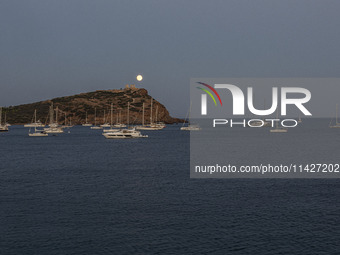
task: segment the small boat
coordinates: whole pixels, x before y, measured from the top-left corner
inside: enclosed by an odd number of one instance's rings
[[[121,111],[119,111],[119,115],[117,112],[117,115],[116,124],[113,125],[113,127],[120,128],[124,128],[128,126],[126,124],[122,124],[121,121]],[[112,125],[112,107],[111,109],[111,127]]]
[[[32,137],[44,137],[48,136],[48,132],[47,134],[44,130],[38,130],[36,129],[38,128],[34,127],[34,131],[32,134],[30,131],[28,135]]]
[[[3,126],[2,121],[2,107],[0,107],[0,132],[8,132],[9,130],[7,125],[5,123]]]
[[[185,119],[185,121],[180,129],[180,130],[185,131],[198,131],[202,129],[198,126],[200,125],[195,124],[191,124],[190,121],[190,117],[192,104],[191,102],[190,107],[188,113]],[[184,126],[187,120],[188,120],[188,126]]]
[[[96,129],[94,130],[103,129],[103,127],[99,126],[97,126],[96,117],[96,107],[95,109],[95,122],[94,126],[91,127],[91,129]]]
[[[335,125],[332,125],[332,120],[329,126],[331,128],[340,128],[340,123],[338,121],[338,104],[336,104],[336,112]]]
[[[88,123],[87,114],[87,110],[86,113],[86,122],[83,124],[81,125],[86,127],[90,127],[93,125],[90,123]]]
[[[269,127],[271,126],[271,122],[263,120],[261,121],[253,121],[251,124],[252,127]]]
[[[271,129],[270,132],[273,133],[287,133],[288,130],[284,128],[274,128],[276,129]]]
[[[121,128],[128,127],[124,124],[118,123],[112,126],[115,126],[113,127]]]
[[[270,132],[273,133],[287,133],[288,129],[287,129],[283,127],[279,127],[278,125],[278,121],[276,121],[276,125],[275,129],[270,129]],[[277,120],[278,118],[278,111],[277,113]]]
[[[104,134],[105,133],[114,132],[120,129],[116,128],[110,128],[108,129],[103,129]]]
[[[37,122],[36,112],[37,112],[35,109],[34,114],[32,120],[32,122],[28,124],[25,124],[24,127],[45,127],[45,125],[40,122],[42,121],[38,120]],[[33,121],[34,119],[34,123]]]
[[[144,122],[144,102],[143,105],[143,110],[142,121],[142,125],[140,126],[136,126],[136,129],[141,130],[160,130],[164,128],[165,126],[164,122],[163,124],[153,123],[152,115],[152,111],[153,99],[151,99],[151,104],[150,123],[149,125],[145,125]],[[158,111],[158,106],[157,109]],[[156,115],[157,117],[157,114]]]
[[[105,112],[105,109],[104,111],[103,124],[100,125],[100,127],[107,128],[107,127],[111,127],[110,123],[107,123]]]
[[[110,117],[110,124],[108,124],[109,129],[103,129],[104,134],[105,133],[111,132],[115,132],[119,129],[113,127],[116,127],[113,124],[113,105],[111,102]],[[118,114],[117,116],[117,123],[118,121]]]
[[[185,131],[198,131],[202,129],[197,125],[190,125],[190,124],[187,126],[182,126],[180,129],[180,130]]]
[[[43,132],[50,134],[48,133],[55,134],[64,133],[63,128],[59,126],[57,121],[58,119],[58,108],[57,106],[56,113],[56,122],[54,122],[54,113],[53,102],[50,107],[49,115],[50,117],[49,127],[48,128],[44,128]]]

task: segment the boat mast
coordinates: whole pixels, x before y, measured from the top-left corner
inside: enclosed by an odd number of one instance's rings
[[[150,120],[150,126],[152,123],[152,112],[153,104],[153,100],[151,97],[151,104],[150,108],[151,106]]]
[[[53,107],[53,103],[52,101],[50,108],[50,125],[53,124],[54,120],[54,112]]]
[[[143,109],[142,122],[142,126],[144,126],[144,101],[143,103]]]
[[[37,123],[36,116],[36,110],[35,108],[34,117],[34,121],[35,119],[34,123]]]
[[[278,130],[278,121],[276,121],[276,127]],[[278,109],[277,111],[277,120],[278,118]]]
[[[86,113],[86,120],[85,124],[87,124],[87,110]]]
[[[190,107],[188,117],[188,126],[190,126],[191,113],[192,105],[192,100],[190,103]]]
[[[112,128],[113,122],[113,103],[111,103],[111,107],[110,112],[111,110],[110,115],[110,125]]]
[[[0,107],[0,127],[2,124],[2,107]]]
[[[158,104],[156,107],[155,121],[156,124],[158,120]]]
[[[130,102],[128,102],[127,115],[127,126],[129,126],[129,112]]]
[[[56,112],[56,122],[58,125],[58,107],[57,105]]]
[[[96,107],[95,109],[95,127],[96,125]]]

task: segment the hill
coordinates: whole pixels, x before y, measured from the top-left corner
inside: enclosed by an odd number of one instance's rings
[[[97,124],[102,124],[105,120],[110,123],[110,112],[111,104],[113,104],[113,124],[119,117],[122,123],[127,123],[127,113],[128,103],[130,103],[129,112],[129,124],[142,124],[143,103],[145,108],[144,112],[145,124],[150,123],[151,107],[151,99],[153,99],[152,113],[153,117],[153,121],[163,122],[169,124],[184,122],[180,119],[171,117],[165,106],[151,97],[146,89],[140,88],[136,88],[131,86],[131,88],[108,90],[101,90],[70,96],[61,97],[33,103],[3,108],[3,113],[6,113],[8,123],[18,125],[30,123],[35,109],[37,110],[37,119],[40,119],[42,123],[47,123],[49,108],[53,101],[54,108],[58,108],[58,120],[59,124],[64,124],[66,115],[67,125],[71,119],[73,125],[77,125],[85,123],[87,111],[88,123],[94,123],[95,115],[95,108],[97,113]]]

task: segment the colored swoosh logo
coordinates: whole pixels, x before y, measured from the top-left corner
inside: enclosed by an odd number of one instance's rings
[[[218,98],[221,105],[222,107],[222,102],[220,97],[216,90],[211,86],[205,83],[199,82],[197,82],[197,83],[202,85],[210,89],[217,97]],[[215,104],[216,107],[217,105],[216,101],[215,99],[211,92],[205,89],[198,87],[197,88],[202,90],[206,92],[213,100]]]

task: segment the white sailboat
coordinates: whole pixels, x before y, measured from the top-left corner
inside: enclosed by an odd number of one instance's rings
[[[56,123],[54,120],[54,113],[53,102],[50,107],[49,115],[50,117],[50,121],[49,126],[48,128],[44,128],[44,132],[54,134],[62,133],[64,132],[62,128],[58,125],[58,106],[56,109]]]
[[[188,126],[183,126],[185,125],[185,121],[181,127],[180,130],[185,131],[198,131],[202,129],[197,125],[192,125],[190,122],[190,118],[192,103],[190,105],[189,111],[185,119],[186,120],[184,121],[188,120]]]
[[[29,129],[29,133],[28,135],[32,137],[44,137],[48,136],[48,133],[46,131],[42,130],[38,130],[37,127],[34,127],[34,131],[32,134]]]
[[[151,101],[150,118],[150,125],[145,125],[144,122],[144,102],[143,105],[143,109],[142,122],[142,126],[137,126],[136,129],[141,130],[160,130],[164,128],[166,126],[164,125],[159,125],[155,123],[153,123],[152,108],[153,110],[153,100],[151,97]],[[156,117],[157,115],[157,110],[156,112]],[[158,108],[157,109],[158,111]]]
[[[276,121],[276,125],[275,129],[270,129],[270,132],[273,133],[286,133],[288,130],[287,129],[283,127],[279,127],[278,125],[278,121]],[[277,120],[278,118],[278,110],[277,112]]]
[[[35,108],[34,114],[32,120],[32,122],[28,124],[25,124],[24,127],[45,127],[45,125],[40,122],[42,121],[38,120],[37,122],[36,112],[37,112]],[[34,123],[33,121],[34,119]]]
[[[7,125],[5,124],[7,123],[3,124],[2,123],[2,107],[0,107],[0,132],[7,132],[9,130]]]
[[[86,122],[83,124],[81,125],[86,127],[90,127],[93,125],[90,123],[88,123],[87,112],[86,110]]]
[[[105,111],[104,109],[104,113],[103,117],[104,115],[103,120],[103,124],[101,125],[100,126],[104,128],[106,127],[110,127],[111,126],[108,122],[107,124],[106,118]]]
[[[271,123],[270,121],[266,121],[263,117],[262,120],[254,121],[251,123],[252,128],[253,127],[271,127]],[[264,109],[266,109],[266,102],[264,99]],[[248,126],[250,126],[249,123]]]
[[[96,111],[96,107],[95,109],[95,122],[94,126],[91,127],[91,129],[96,129],[94,130],[103,129],[103,127],[99,126],[97,126],[97,122]]]
[[[114,132],[118,130],[114,128],[116,126],[114,125],[113,124],[113,105],[111,102],[110,115],[110,123],[109,127],[111,128],[107,129],[103,129],[104,134],[105,133],[110,132]]]
[[[117,120],[115,125],[113,126],[118,128],[122,128],[126,127],[126,125],[121,123],[121,111],[119,111],[119,121],[118,118],[118,114],[117,116]]]
[[[336,112],[335,125],[332,125],[332,120],[329,127],[332,128],[340,128],[340,123],[338,121],[338,104],[336,104]]]
[[[71,119],[71,118],[70,116],[69,123],[68,125],[67,122],[67,116],[65,111],[65,117],[64,126],[62,127],[66,128],[70,128],[73,127]]]
[[[110,139],[119,139],[136,138],[145,138],[149,136],[145,135],[142,135],[140,131],[138,131],[134,128],[129,129],[129,128],[127,129],[122,129],[116,130],[118,129],[108,132],[104,132],[103,135],[105,138]],[[128,101],[127,118],[127,126],[129,126],[129,108],[130,104]]]

